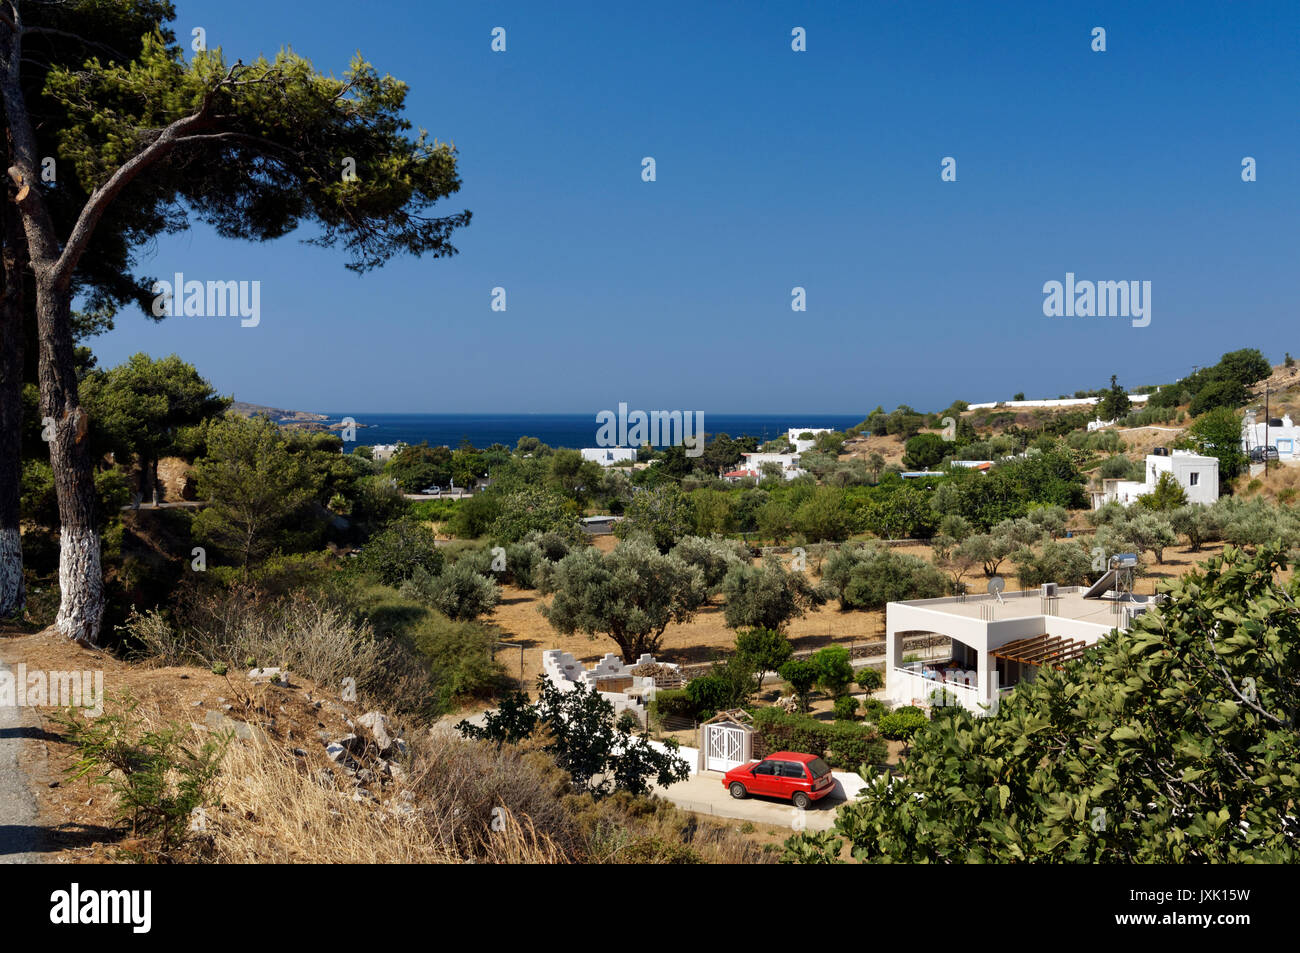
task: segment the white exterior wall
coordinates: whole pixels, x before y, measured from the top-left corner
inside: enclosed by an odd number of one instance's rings
[[[1095,397],[1079,398],[986,402],[969,404],[968,409],[972,410],[993,408],[999,406],[1007,408],[1054,407],[1089,406],[1099,403],[1100,398]],[[1131,394],[1127,396],[1132,404],[1143,404],[1150,399],[1151,394]]]
[[[583,448],[580,452],[585,461],[595,462],[603,466],[610,466],[616,463],[625,462],[635,462],[637,458],[637,449],[626,447],[607,447],[605,448]]]
[[[1103,480],[1103,489],[1092,493],[1093,510],[1111,502],[1118,502],[1125,506],[1132,504],[1139,497],[1153,492],[1162,474],[1170,473],[1185,492],[1188,502],[1209,505],[1213,504],[1219,497],[1219,463],[1217,458],[1197,455],[1181,451],[1175,451],[1167,456],[1150,454],[1145,459],[1146,477],[1144,482],[1121,480]]]
[[[976,714],[996,710],[998,686],[993,685],[991,675],[996,668],[990,652],[1010,642],[1046,634],[1077,639],[1091,646],[1113,630],[1111,626],[1038,613],[1038,590],[1030,590],[1027,595],[1007,594],[1001,604],[991,600],[997,614],[1012,615],[1018,611],[1031,613],[992,621],[944,612],[943,605],[956,603],[956,597],[888,603],[886,610],[886,695],[894,704],[907,705],[925,701],[933,691],[943,688],[955,695],[964,707]],[[924,678],[903,669],[903,636],[908,633],[929,633],[948,637],[964,644],[977,654],[976,684],[968,687]],[[1061,593],[1078,591],[1079,587],[1063,587]],[[1023,608],[1016,603],[1026,599]]]
[[[1219,478],[1217,458],[1175,451],[1170,456],[1148,455],[1146,459],[1148,492],[1153,491],[1162,473],[1170,473],[1184,490],[1190,503],[1213,504],[1219,497]],[[1193,476],[1197,482],[1193,486]]]
[[[811,433],[815,437],[820,434],[831,432],[830,428],[795,427],[787,430],[787,440],[795,447],[796,453],[803,453],[815,447],[815,439],[798,439],[802,433]]]
[[[640,699],[652,700],[657,690],[653,676],[630,676],[631,669],[644,664],[660,664],[676,669],[680,667],[673,663],[659,663],[651,654],[642,654],[634,665],[627,665],[616,653],[606,653],[590,671],[584,668],[572,654],[558,650],[545,650],[542,657],[543,672],[548,681],[562,691],[571,691],[581,684],[594,691],[598,678],[626,676],[633,678],[633,692],[598,692],[602,697],[612,703],[616,717],[626,710],[632,711],[642,724],[646,724],[647,712]]]
[[[1281,417],[1282,427],[1267,427],[1262,419],[1252,425],[1243,423],[1243,449],[1247,451],[1253,448],[1267,445],[1277,447],[1279,460],[1300,460],[1300,429],[1288,415]]]
[[[799,468],[800,453],[767,453],[758,452],[743,454],[745,462],[739,469],[750,469],[761,472],[763,464],[774,463],[781,467],[784,478],[789,481],[808,472]]]

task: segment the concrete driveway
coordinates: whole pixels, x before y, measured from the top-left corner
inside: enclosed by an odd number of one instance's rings
[[[653,793],[658,794],[682,808],[697,813],[790,828],[792,833],[802,830],[825,831],[834,823],[837,808],[845,801],[829,796],[817,801],[806,811],[800,811],[787,802],[755,796],[739,800],[732,798],[722,783],[723,773],[705,771],[665,788],[654,788]]]

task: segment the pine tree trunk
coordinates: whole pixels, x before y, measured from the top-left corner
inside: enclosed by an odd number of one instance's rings
[[[64,286],[52,285],[37,276],[36,303],[40,343],[39,369],[42,417],[55,421],[50,449],[60,516],[60,578],[61,602],[56,624],[62,634],[86,646],[98,645],[104,606],[104,593],[100,557],[100,541],[95,525],[95,491],[88,437],[89,418],[79,404],[72,335],[64,332],[70,323],[71,291]]]
[[[3,229],[3,290],[0,294],[0,618],[16,615],[26,607],[20,524],[22,401],[22,384],[24,353],[23,290],[25,256],[22,252],[23,238],[21,227],[14,212],[5,207]]]
[[[104,590],[100,562],[100,542],[95,526],[95,490],[88,441],[89,421],[79,402],[75,365],[75,344],[70,314],[75,270],[106,207],[146,163],[141,156],[165,156],[175,143],[163,136],[93,192],[66,241],[61,242],[42,189],[37,138],[21,85],[22,39],[21,10],[9,4],[9,30],[0,29],[0,89],[9,141],[8,177],[13,188],[12,205],[22,222],[26,257],[35,279],[35,304],[39,345],[38,362],[42,418],[53,423],[50,452],[60,517],[60,569],[61,605],[55,624],[64,635],[89,647],[98,643],[104,606]]]

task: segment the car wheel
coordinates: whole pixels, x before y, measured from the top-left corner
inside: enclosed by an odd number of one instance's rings
[[[729,792],[734,799],[743,799],[747,797],[747,791],[743,784],[739,782],[732,782],[729,786]]]
[[[800,791],[795,793],[792,798],[792,802],[795,807],[800,810],[807,810],[811,803],[809,796],[804,792]]]

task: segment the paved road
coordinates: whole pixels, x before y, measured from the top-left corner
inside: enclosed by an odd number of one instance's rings
[[[799,811],[789,803],[768,798],[752,797],[739,800],[732,798],[722,783],[723,774],[716,772],[701,772],[666,788],[654,788],[653,792],[669,800],[678,806],[696,813],[749,821],[780,827],[789,827],[793,834],[801,823],[806,830],[827,831],[834,822],[837,808],[845,801],[827,797],[815,803],[806,811]]]
[[[0,863],[28,863],[39,862],[38,847],[37,805],[22,769],[21,748],[28,733],[35,723],[28,708],[0,706]],[[10,672],[4,663],[0,661],[0,671]]]

